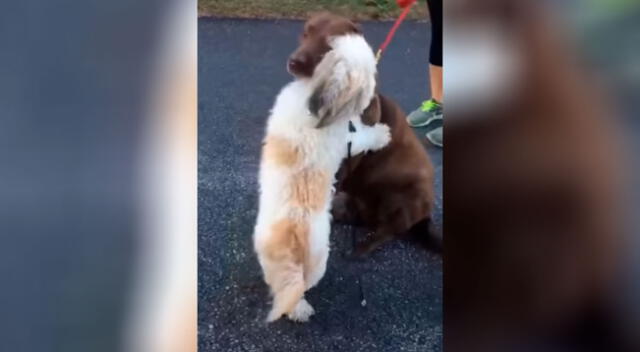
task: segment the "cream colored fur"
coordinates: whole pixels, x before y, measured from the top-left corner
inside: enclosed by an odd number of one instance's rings
[[[371,49],[360,35],[348,35],[334,38],[330,42],[332,49],[318,66],[311,79],[298,79],[285,86],[278,96],[268,121],[259,175],[260,191],[259,211],[254,233],[254,245],[266,282],[270,287],[274,300],[267,321],[272,322],[285,314],[294,321],[307,321],[315,311],[304,298],[304,292],[315,285],[324,276],[329,252],[330,207],[336,173],[347,152],[347,143],[352,142],[353,155],[364,151],[381,149],[389,143],[391,137],[388,125],[364,126],[359,117],[373,97],[375,85],[375,59]],[[309,97],[322,86],[323,101],[322,114],[340,114],[326,127],[317,128],[319,118],[311,114],[308,108]],[[348,120],[354,121],[357,133],[348,133]]]

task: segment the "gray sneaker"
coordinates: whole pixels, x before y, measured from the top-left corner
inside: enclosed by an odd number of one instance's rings
[[[407,116],[407,120],[408,124],[412,127],[420,127],[425,126],[436,120],[443,118],[443,112],[442,105],[433,99],[430,99],[423,102],[421,106]]]
[[[427,133],[426,136],[427,138],[432,144],[441,148],[443,147],[443,127],[439,127]]]

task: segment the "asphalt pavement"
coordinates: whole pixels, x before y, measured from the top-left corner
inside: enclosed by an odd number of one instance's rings
[[[270,325],[263,323],[270,306],[267,286],[262,280],[260,268],[252,248],[252,232],[257,212],[258,194],[257,177],[261,142],[268,113],[279,90],[292,79],[285,70],[286,57],[295,49],[302,25],[301,21],[280,20],[276,21],[201,18],[198,23],[198,130],[198,237],[198,312],[198,351],[442,351],[442,258],[409,242],[397,240],[386,245],[361,262],[353,262],[346,257],[351,248],[350,227],[334,225],[331,236],[331,252],[326,275],[306,296],[316,312],[309,323],[297,324],[284,319]],[[427,66],[429,34],[429,23],[407,22],[401,26],[379,65],[380,91],[399,103],[406,112],[413,110],[428,94]],[[437,205],[434,220],[439,227],[442,220],[442,151],[427,143],[423,129],[416,132],[425,145],[435,166]],[[392,23],[386,22],[366,22],[362,24],[366,37],[374,48],[382,42]],[[367,303],[364,307],[360,305],[359,284],[361,284]],[[358,237],[366,236],[366,230],[358,229]]]

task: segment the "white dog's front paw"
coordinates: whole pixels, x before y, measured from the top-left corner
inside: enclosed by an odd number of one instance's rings
[[[374,125],[376,138],[375,146],[371,149],[378,150],[383,148],[389,144],[391,140],[391,131],[389,125],[378,123]]]
[[[290,320],[298,322],[308,322],[310,316],[314,314],[315,312],[312,306],[303,298],[299,301],[294,309],[291,313],[287,314],[287,316]]]

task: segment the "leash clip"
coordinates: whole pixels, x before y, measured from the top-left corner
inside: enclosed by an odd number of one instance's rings
[[[349,122],[348,129],[350,133],[355,133],[357,131],[355,127],[355,126],[351,120],[349,120]]]

